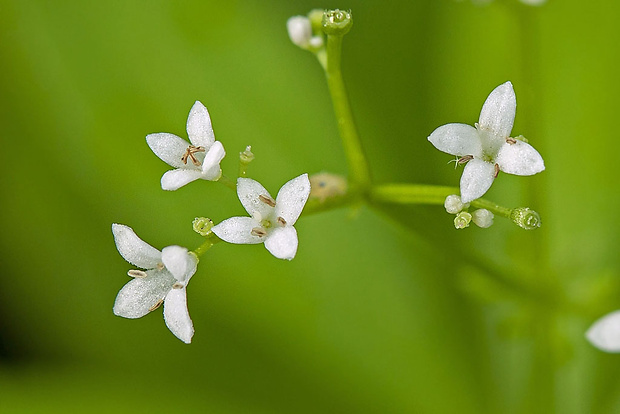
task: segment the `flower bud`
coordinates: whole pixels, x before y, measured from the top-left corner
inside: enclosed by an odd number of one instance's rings
[[[349,32],[353,24],[352,19],[352,15],[350,11],[342,11],[338,9],[333,10],[325,11],[323,15],[322,26],[323,24],[323,30],[327,35],[331,35],[342,36]]]
[[[322,33],[322,22],[324,11],[324,9],[313,9],[307,15],[310,21],[313,33]]]
[[[303,16],[294,16],[289,18],[287,22],[287,28],[289,36],[292,42],[296,45],[302,48],[307,49],[310,43],[313,34],[311,25],[310,21],[307,17]]]
[[[203,217],[196,217],[193,221],[192,226],[193,224],[193,230],[202,236],[206,236],[211,233],[211,228],[215,225],[209,218]]]
[[[456,229],[462,229],[468,227],[472,219],[472,215],[470,213],[466,212],[461,212],[459,213],[458,213],[454,220],[454,224]]]
[[[494,218],[494,214],[490,211],[486,209],[478,209],[472,212],[472,221],[478,226],[482,228],[486,228],[490,227],[493,223]]]
[[[451,214],[457,214],[465,208],[469,208],[469,203],[465,204],[462,203],[460,196],[456,195],[450,195],[445,198],[444,206],[447,212]]]
[[[529,230],[537,228],[541,226],[541,220],[540,216],[537,212],[526,207],[518,208],[512,210],[510,217],[512,221],[524,229]]]

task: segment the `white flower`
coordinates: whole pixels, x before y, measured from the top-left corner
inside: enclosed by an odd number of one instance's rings
[[[307,48],[309,45],[313,34],[310,20],[304,16],[292,16],[287,21],[287,30],[290,38],[293,43],[298,46],[302,48]]]
[[[225,220],[212,228],[213,233],[223,240],[234,244],[255,244],[264,242],[266,249],[277,258],[291,260],[296,254],[298,243],[297,232],[293,226],[302,212],[310,192],[310,182],[306,173],[291,180],[282,186],[275,200],[271,196],[267,190],[258,182],[248,178],[239,178],[237,182],[237,192],[242,205],[251,217],[233,217]]]
[[[612,353],[616,353],[620,352],[620,309],[604,316],[595,322],[586,333],[586,337],[593,345],[601,350]]]
[[[493,90],[484,103],[478,123],[473,127],[463,124],[455,123],[444,125],[436,129],[427,139],[438,149],[444,152],[461,157],[459,163],[466,163],[460,183],[461,201],[467,203],[484,195],[493,182],[499,171],[517,175],[533,175],[546,169],[543,160],[539,153],[531,146],[522,140],[510,138],[516,110],[516,98],[511,82],[506,82]]]
[[[125,260],[143,270],[132,269],[128,273],[133,279],[124,286],[117,295],[113,310],[115,315],[133,319],[142,317],[160,306],[163,300],[164,306],[164,318],[167,326],[173,334],[186,343],[190,343],[194,332],[194,328],[187,309],[186,286],[196,270],[198,260],[196,256],[185,248],[178,246],[167,246],[161,252],[140,239],[130,227],[119,224],[112,224],[112,230],[118,251]]]
[[[221,175],[220,163],[225,155],[225,151],[221,143],[215,139],[209,114],[205,106],[197,100],[191,109],[187,122],[187,132],[191,144],[174,134],[164,133],[149,134],[146,138],[148,145],[158,157],[176,169],[167,171],[162,177],[161,181],[162,189],[167,190],[175,190],[190,182],[199,179],[217,181]]]

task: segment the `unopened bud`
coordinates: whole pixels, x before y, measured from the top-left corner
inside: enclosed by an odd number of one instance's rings
[[[472,215],[472,221],[478,226],[482,228],[486,228],[490,227],[493,223],[494,218],[494,214],[490,211],[486,209],[477,209],[471,213]]]
[[[337,9],[333,10],[325,11],[323,15],[322,26],[323,24],[323,30],[327,35],[331,35],[342,36],[349,32],[353,24],[352,19],[352,15],[350,11],[344,11]]]
[[[470,213],[466,212],[461,212],[459,213],[458,213],[454,220],[454,224],[456,229],[462,229],[468,227],[472,219],[472,215]]]
[[[202,236],[206,236],[211,233],[211,229],[214,225],[211,219],[204,217],[196,217],[193,221],[192,226],[193,224],[193,230]]]
[[[512,210],[510,217],[512,221],[521,227],[527,230],[535,229],[541,226],[541,220],[540,216],[537,212],[526,207],[518,208]]]
[[[469,203],[465,204],[462,203],[460,196],[456,195],[450,195],[445,198],[444,206],[447,212],[451,214],[457,214],[465,208],[469,208]]]
[[[310,43],[313,34],[312,31],[312,27],[310,21],[307,17],[303,16],[294,16],[289,18],[287,22],[287,28],[289,36],[292,42],[296,45],[302,48],[307,49]]]

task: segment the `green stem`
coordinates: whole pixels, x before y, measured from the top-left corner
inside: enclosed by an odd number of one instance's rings
[[[212,246],[221,241],[214,233],[210,233],[206,238],[204,242],[197,248],[192,252],[197,255],[199,257],[201,256],[212,247]]]
[[[218,181],[219,182],[232,189],[236,191],[236,182],[227,176],[222,174],[222,175]]]
[[[420,204],[443,205],[447,196],[454,194],[459,194],[459,189],[455,187],[414,184],[400,183],[376,185],[371,188],[369,195],[371,202],[399,204]],[[470,203],[473,207],[486,209],[500,216],[511,218],[512,209],[501,206],[493,202],[483,199],[476,199]]]
[[[366,157],[356,128],[347,94],[341,72],[341,55],[343,35],[327,35],[327,63],[326,74],[329,91],[332,99],[335,114],[348,165],[350,187],[355,191],[368,188],[371,181],[369,169]]]

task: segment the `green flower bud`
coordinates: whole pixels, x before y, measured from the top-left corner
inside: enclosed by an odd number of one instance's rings
[[[208,218],[204,217],[196,217],[193,221],[192,226],[193,224],[193,230],[199,234],[203,236],[207,236],[211,233],[211,229],[214,225],[212,221]]]
[[[314,9],[309,12],[307,16],[310,21],[312,29],[315,34],[321,34],[322,32],[322,23],[324,11],[324,9]]]
[[[322,20],[323,31],[328,35],[342,36],[349,32],[353,24],[352,19],[352,15],[350,11],[342,11],[338,9],[333,10],[329,10],[324,12]]]
[[[454,220],[454,224],[456,229],[462,229],[468,227],[472,219],[472,215],[470,213],[462,211],[463,212],[458,213]]]
[[[512,221],[521,227],[527,230],[535,229],[541,226],[541,220],[540,216],[537,212],[526,207],[520,207],[512,210],[510,217]]]

